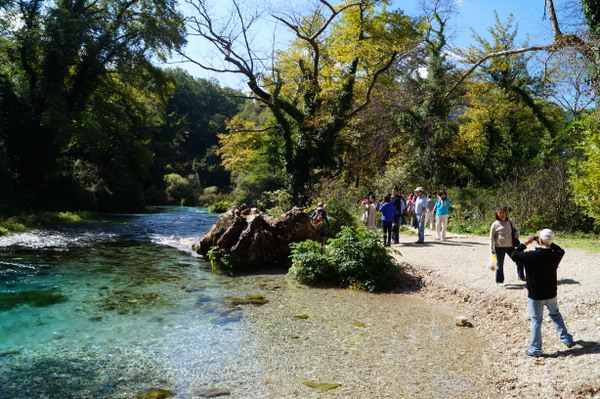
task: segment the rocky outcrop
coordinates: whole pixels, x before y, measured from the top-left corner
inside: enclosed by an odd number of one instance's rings
[[[247,271],[273,267],[289,267],[290,243],[303,241],[309,239],[317,240],[318,236],[307,213],[298,208],[289,211],[280,219],[263,214],[255,208],[249,208],[243,206],[233,207],[221,215],[217,222],[212,227],[192,249],[204,257],[212,247],[217,247],[224,253],[230,255],[229,260],[234,271]]]

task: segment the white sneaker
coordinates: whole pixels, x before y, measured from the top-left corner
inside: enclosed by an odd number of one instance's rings
[[[505,284],[503,283],[496,283],[497,285],[501,287],[505,286]]]

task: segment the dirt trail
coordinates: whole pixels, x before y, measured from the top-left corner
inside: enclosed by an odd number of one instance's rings
[[[558,270],[559,282],[558,293],[559,305],[569,331],[573,335],[577,345],[569,350],[559,341],[546,310],[546,315],[543,327],[544,356],[538,359],[525,356],[524,352],[528,347],[530,329],[525,283],[518,280],[514,263],[508,259],[505,263],[505,287],[495,285],[494,273],[486,268],[489,256],[488,239],[484,237],[449,235],[445,242],[434,241],[432,232],[428,230],[425,245],[414,244],[415,236],[405,235],[401,237],[400,244],[392,246],[401,252],[397,259],[423,280],[424,288],[412,295],[453,303],[468,315],[472,324],[492,341],[493,358],[498,360],[491,365],[499,397],[540,398],[600,398],[600,255],[577,249],[565,248],[566,253]],[[556,243],[560,246],[560,237],[556,237]]]

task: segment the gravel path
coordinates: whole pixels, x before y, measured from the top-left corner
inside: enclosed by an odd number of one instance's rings
[[[558,290],[559,305],[569,331],[573,335],[577,345],[569,350],[559,341],[546,310],[543,328],[544,357],[536,359],[525,356],[524,352],[528,347],[530,329],[525,282],[517,280],[515,264],[508,259],[505,263],[505,287],[495,285],[494,273],[485,267],[489,256],[488,239],[484,237],[450,235],[446,242],[437,242],[430,236],[426,237],[426,244],[421,246],[412,243],[415,237],[405,236],[399,245],[395,246],[403,255],[396,257],[400,263],[413,269],[414,273],[422,278],[423,288],[414,294],[436,302],[453,303],[465,312],[484,338],[490,343],[491,373],[499,397],[540,398],[600,398],[600,255],[577,249],[564,248],[566,253],[558,270],[559,285]],[[560,236],[555,241],[560,246]]]

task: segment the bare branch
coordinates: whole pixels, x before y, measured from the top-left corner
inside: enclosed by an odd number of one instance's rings
[[[264,132],[275,128],[276,127],[270,126],[262,129],[249,129],[233,130],[229,132],[231,133],[255,133]]]
[[[459,85],[463,83],[466,78],[471,74],[482,64],[486,61],[491,58],[511,55],[528,52],[544,50],[547,51],[554,49],[554,45],[535,46],[531,46],[517,49],[506,50],[500,52],[490,53],[486,55],[479,60],[470,68],[461,77],[448,91],[443,97],[445,100],[449,95],[454,92]]]
[[[393,65],[396,60],[398,53],[395,52],[385,65],[378,69],[374,74],[370,82],[367,90],[366,95],[365,101],[348,114],[349,117],[353,117],[359,112],[367,107],[371,101],[372,91],[374,88],[379,76],[386,71]]]
[[[595,66],[599,63],[593,50],[580,36],[572,34],[563,34],[560,28],[555,9],[553,0],[545,0],[547,10],[548,10],[551,27],[554,35],[554,43],[546,45],[531,46],[487,54],[473,65],[450,89],[442,98],[447,98],[460,84],[484,62],[490,58],[510,55],[534,51],[544,51],[553,52],[570,48],[576,51],[583,56]]]

